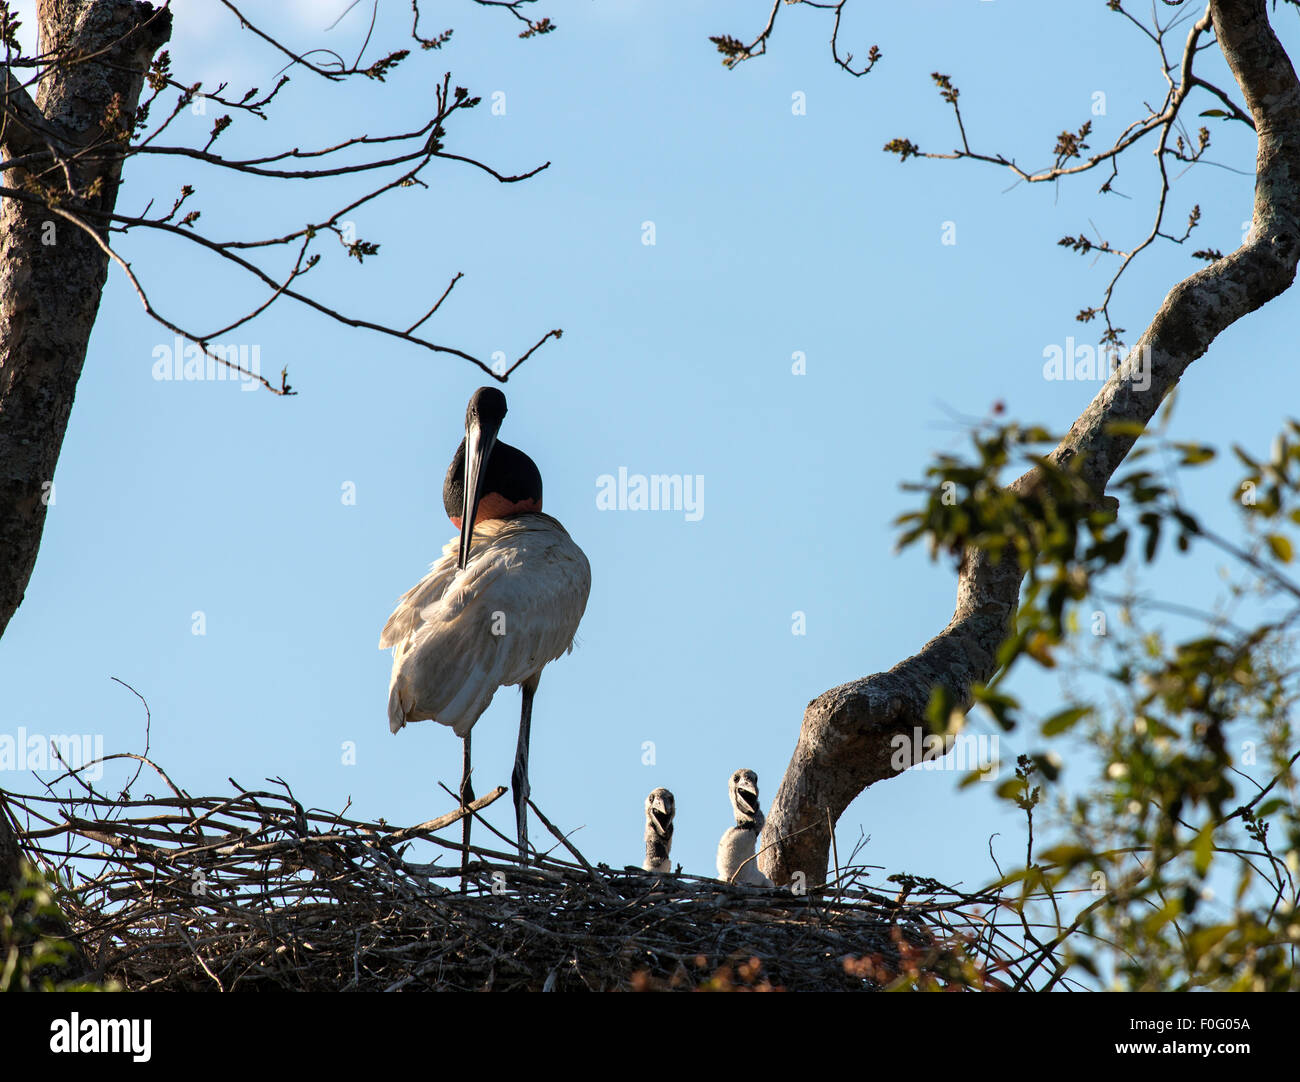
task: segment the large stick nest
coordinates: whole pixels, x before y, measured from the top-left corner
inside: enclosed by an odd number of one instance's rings
[[[234,787],[231,796],[192,797],[146,759],[170,791],[143,799],[104,796],[73,773],[74,793],[8,794],[4,797],[27,854],[51,882],[83,954],[95,974],[131,990],[616,990],[643,989],[870,990],[891,985],[934,987],[1006,987],[986,972],[1015,973],[994,948],[999,939],[988,917],[997,897],[964,895],[930,880],[895,875],[892,897],[864,887],[865,868],[842,869],[831,884],[803,893],[732,886],[701,877],[594,866],[538,811],[537,816],[557,840],[553,850],[523,863],[507,840],[480,818],[475,832],[502,838],[500,850],[476,846],[462,887],[458,810],[417,827],[399,828],[305,808],[281,779],[267,792]],[[503,794],[499,788],[471,805],[479,811]],[[422,849],[437,859],[421,864],[411,859]]]

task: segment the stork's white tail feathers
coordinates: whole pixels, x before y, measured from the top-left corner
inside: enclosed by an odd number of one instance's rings
[[[390,732],[397,733],[406,723],[408,704],[403,703],[401,693],[401,683],[395,680],[390,683],[390,692],[388,702],[388,713]]]
[[[457,540],[448,543],[428,574],[398,602],[381,635],[380,648],[394,647],[394,658],[388,707],[390,728],[395,732],[408,722],[432,719],[450,726],[463,738],[488,706],[499,686],[517,685],[538,674],[545,665],[570,649],[589,594],[590,568],[585,556],[556,519],[539,512],[478,523],[465,571],[456,570]]]
[[[379,648],[384,649],[398,646],[410,637],[419,625],[422,611],[441,596],[450,580],[456,574],[456,557],[459,539],[454,539],[443,547],[441,558],[430,565],[430,570],[419,582],[400,598],[381,633]]]

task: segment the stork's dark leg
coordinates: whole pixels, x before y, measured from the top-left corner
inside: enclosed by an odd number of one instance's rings
[[[518,845],[521,859],[528,862],[527,815],[527,803],[530,791],[528,780],[528,765],[532,704],[540,676],[539,674],[522,683],[522,699],[521,718],[516,758],[512,779],[512,789],[516,812]]]
[[[463,740],[463,756],[462,779],[459,792],[461,807],[465,808],[474,798],[471,782],[471,734],[467,733]],[[462,868],[461,891],[466,892],[468,888],[468,879],[469,849],[471,832],[472,814],[465,814],[462,820],[463,827],[462,842]]]

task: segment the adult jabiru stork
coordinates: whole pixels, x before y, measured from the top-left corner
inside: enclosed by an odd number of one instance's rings
[[[512,781],[520,856],[527,861],[528,754],[533,700],[543,667],[570,650],[590,592],[590,567],[586,557],[557,519],[542,513],[542,478],[530,456],[496,438],[508,408],[502,391],[484,386],[471,395],[466,414],[465,434],[449,466],[443,488],[444,508],[460,535],[449,542],[426,576],[401,598],[381,634],[379,648],[394,648],[388,705],[390,729],[395,733],[411,721],[434,720],[449,726],[463,739],[462,807],[471,801],[471,730],[500,687],[518,685],[522,688],[521,722]],[[467,865],[471,815],[464,815],[463,860]]]

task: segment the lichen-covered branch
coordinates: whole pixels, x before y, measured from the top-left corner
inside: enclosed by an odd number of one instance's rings
[[[1168,392],[1225,328],[1275,298],[1292,284],[1300,254],[1300,80],[1268,21],[1266,0],[1212,0],[1209,10],[1213,28],[1258,133],[1253,227],[1242,246],[1174,286],[1133,348],[1145,357],[1150,380],[1135,381],[1126,365],[1114,372],[1050,457],[1056,465],[1074,464],[1100,500],[1112,475]],[[987,681],[995,674],[997,651],[1011,628],[1023,575],[1011,553],[997,562],[981,551],[967,550],[961,563],[955,612],[948,626],[916,653],[890,670],[827,691],[808,705],[792,760],[773,802],[762,843],[772,846],[763,860],[764,871],[780,884],[802,871],[810,884],[824,881],[830,841],[827,811],[835,820],[865,787],[900,772],[892,761],[892,737],[928,729],[927,710],[934,689],[943,688],[960,708],[970,706],[973,686]],[[1024,492],[1040,481],[1036,469],[1014,482]]]

